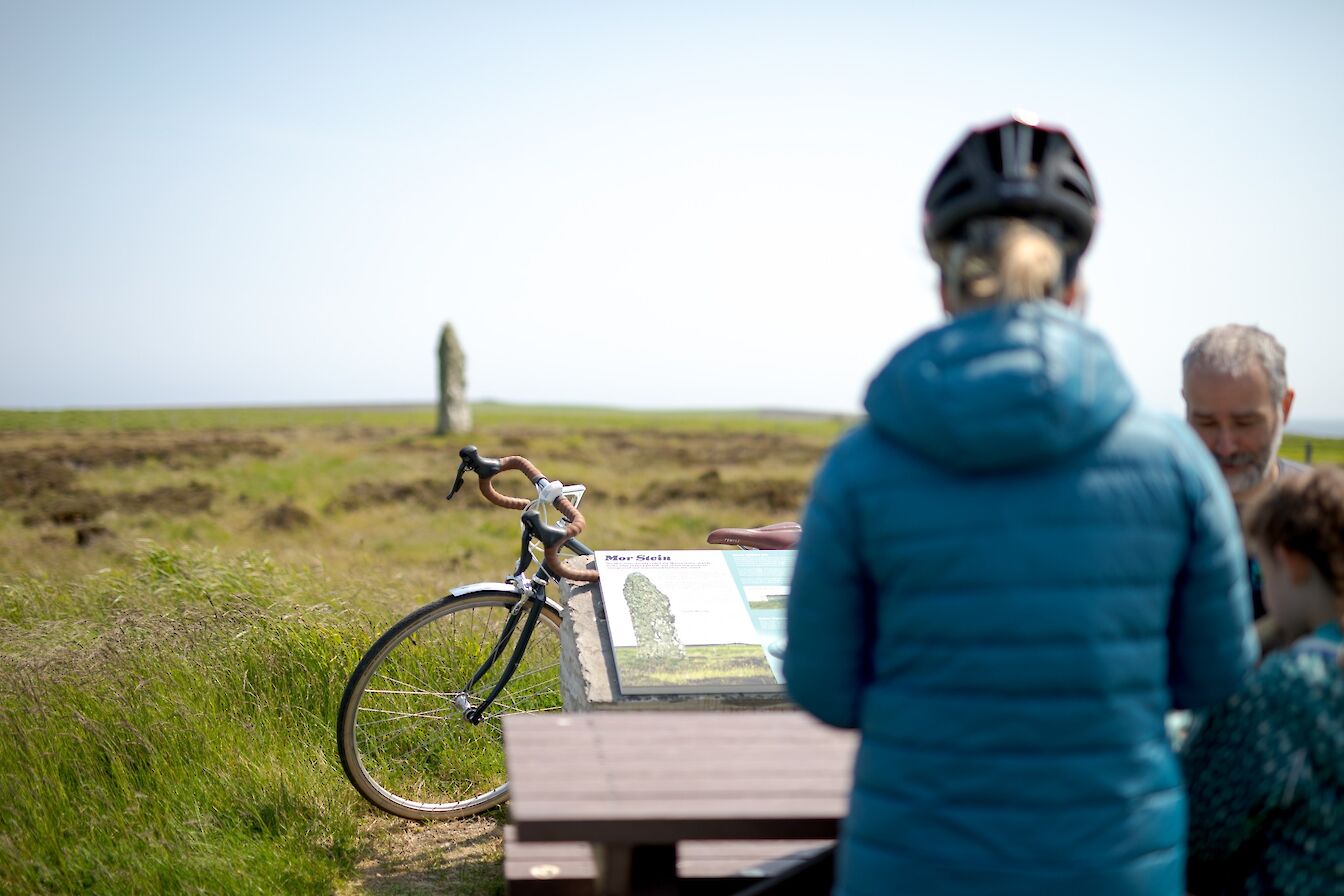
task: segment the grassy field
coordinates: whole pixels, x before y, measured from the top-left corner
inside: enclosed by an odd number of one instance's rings
[[[461,834],[479,848],[465,855],[442,850],[432,830],[392,824],[362,802],[345,781],[335,754],[333,727],[341,687],[362,651],[394,619],[461,582],[498,579],[512,570],[518,520],[469,490],[445,504],[461,444],[475,443],[487,454],[525,453],[556,479],[587,484],[588,543],[598,548],[700,549],[711,527],[756,525],[797,518],[816,462],[849,421],[764,414],[666,413],[480,405],[474,433],[447,439],[433,436],[431,407],[0,412],[0,779],[10,800],[0,818],[0,893],[499,893],[498,814]],[[1344,462],[1344,441],[1313,440],[1313,460]],[[528,483],[511,473],[499,488],[523,495]],[[1290,436],[1283,455],[1301,459],[1304,440]],[[403,848],[414,837],[433,848]]]
[[[1279,456],[1298,461],[1308,460],[1316,464],[1325,463],[1344,464],[1344,439],[1332,439],[1291,434],[1285,436]]]
[[[464,858],[434,848],[389,862],[383,854],[428,831],[389,821],[364,804],[345,781],[334,752],[334,720],[343,682],[364,650],[391,621],[459,583],[499,579],[513,569],[518,519],[468,490],[446,504],[460,445],[472,441],[488,454],[525,453],[556,479],[587,484],[588,543],[598,547],[698,548],[709,528],[796,519],[815,463],[846,421],[745,414],[645,414],[585,409],[482,406],[474,433],[448,439],[432,436],[432,408],[219,409],[36,413],[0,411],[0,778],[12,802],[0,816],[0,893],[501,893],[499,814],[467,832],[480,846]],[[508,474],[498,487],[522,495],[530,486],[519,474]]]

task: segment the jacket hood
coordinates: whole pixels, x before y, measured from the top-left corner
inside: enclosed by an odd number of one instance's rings
[[[1044,463],[1092,445],[1111,429],[1133,402],[1133,392],[1105,341],[1060,304],[1042,301],[1002,305],[968,314],[925,334],[899,351],[871,383],[864,404],[876,429],[903,446],[943,466],[963,471],[990,471]]]

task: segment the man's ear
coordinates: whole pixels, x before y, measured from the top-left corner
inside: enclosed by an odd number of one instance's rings
[[[1288,421],[1292,405],[1295,397],[1295,393],[1291,388],[1285,392],[1282,404],[1283,418],[1284,424]]]
[[[1065,285],[1062,290],[1060,296],[1060,301],[1065,307],[1072,308],[1075,304],[1081,294],[1078,285],[1077,279]]]
[[[1306,582],[1314,570],[1314,566],[1311,560],[1302,553],[1282,545],[1275,545],[1272,551],[1276,562],[1287,572],[1290,580],[1295,584],[1300,585]]]

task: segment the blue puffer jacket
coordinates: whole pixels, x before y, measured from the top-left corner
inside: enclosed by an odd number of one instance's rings
[[[1212,460],[1183,422],[1134,410],[1130,388],[1102,340],[1055,303],[1036,302],[969,314],[926,334],[899,352],[869,387],[868,420],[840,440],[821,467],[808,508],[790,597],[785,672],[793,699],[828,724],[862,729],[852,805],[839,848],[837,894],[1177,894],[1182,892],[1186,811],[1179,769],[1164,732],[1168,709],[1209,705],[1236,690],[1257,659],[1241,540],[1232,501]]]

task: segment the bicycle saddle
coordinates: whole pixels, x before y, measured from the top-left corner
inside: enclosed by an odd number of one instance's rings
[[[765,550],[785,550],[795,548],[801,536],[801,525],[796,522],[781,522],[758,528],[722,528],[711,531],[707,539],[709,544],[734,545]]]

